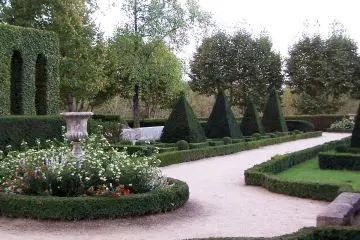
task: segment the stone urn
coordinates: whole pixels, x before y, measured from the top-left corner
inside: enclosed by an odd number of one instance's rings
[[[80,162],[84,153],[81,147],[81,141],[88,139],[87,124],[88,119],[94,114],[91,112],[64,112],[60,114],[65,120],[66,122],[66,127],[67,131],[65,135],[67,139],[71,142],[72,146],[73,146],[72,151],[75,157],[76,157]]]

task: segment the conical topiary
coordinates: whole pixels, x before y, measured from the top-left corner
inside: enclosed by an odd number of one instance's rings
[[[280,100],[277,90],[273,88],[270,93],[270,95],[264,111],[263,118],[262,120],[264,128],[266,132],[286,132],[288,131],[285,120],[283,116]]]
[[[188,142],[192,142],[193,143],[206,141],[206,138],[204,132],[193,111],[191,107],[183,95],[178,101],[174,107],[164,127],[160,140],[163,142],[174,143],[180,140],[184,140]]]
[[[207,123],[206,134],[207,138],[221,138],[226,137],[237,138],[241,138],[242,134],[239,126],[236,120],[229,104],[226,97],[222,91],[218,95]]]
[[[259,133],[263,134],[264,132],[264,128],[259,115],[258,111],[251,98],[248,98],[246,105],[245,111],[241,124],[241,130],[244,136],[251,136],[255,133]]]
[[[351,148],[360,148],[360,103],[359,106],[357,114],[355,121],[355,125],[353,131],[352,130],[351,144]]]

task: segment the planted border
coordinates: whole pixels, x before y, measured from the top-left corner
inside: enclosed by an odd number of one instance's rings
[[[161,161],[161,166],[165,166],[184,162],[193,161],[205,158],[230,154],[247,150],[254,149],[265,146],[270,145],[291,141],[302,139],[317,137],[321,136],[323,132],[310,132],[308,133],[303,133],[294,135],[290,135],[274,138],[261,139],[256,141],[244,142],[229,144],[220,146],[216,146],[203,148],[186,150],[181,151],[169,152],[158,154],[158,157]]]
[[[148,193],[130,195],[117,198],[113,197],[69,197],[37,196],[15,195],[0,193],[0,215],[10,217],[19,217],[43,219],[62,220],[94,219],[99,218],[120,218],[134,216],[139,216],[143,215],[169,211],[176,209],[185,204],[189,197],[189,189],[187,184],[179,180],[168,178],[169,182],[175,184],[168,188],[155,190]]]
[[[269,190],[269,191],[283,194],[303,198],[309,198],[319,200],[331,201],[337,197],[341,192],[353,190],[351,185],[347,184],[334,184],[314,183],[302,181],[291,181],[280,179],[276,174],[281,172],[307,160],[316,157],[321,152],[330,150],[350,142],[350,138],[345,138],[345,139],[334,141],[310,148],[285,155],[281,155],[272,157],[271,160],[255,166],[245,171],[245,183],[248,185],[261,186]]]

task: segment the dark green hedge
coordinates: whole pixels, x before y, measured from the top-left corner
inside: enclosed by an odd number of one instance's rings
[[[56,114],[59,110],[59,102],[60,86],[58,69],[60,56],[59,51],[59,40],[55,33],[26,28],[2,24],[0,24],[0,86],[1,84],[0,99],[1,104],[0,111],[0,115],[11,115],[11,109],[16,110],[12,114],[23,115],[35,115],[37,112],[42,114]],[[40,84],[41,88],[39,94],[36,96],[36,78],[42,80]],[[43,74],[46,69],[46,82],[42,76],[36,75],[36,72]],[[37,63],[41,64],[45,63],[46,66],[40,67]],[[37,111],[36,104],[42,104]],[[11,70],[13,64],[13,71]]]
[[[266,238],[260,237],[239,237],[221,238],[223,237],[217,238],[207,238],[207,239],[218,240],[360,240],[360,229],[356,227],[323,227],[317,228],[314,227],[310,228],[303,228],[296,232],[296,233],[284,235],[283,236]],[[206,238],[201,238],[205,240]]]
[[[121,123],[123,121],[121,117],[119,116],[121,115],[107,115],[95,114],[91,117],[93,118],[91,119],[98,120],[106,122],[116,122]]]
[[[211,113],[207,122],[206,127],[205,133],[208,138],[221,138],[226,137],[237,138],[241,138],[242,135],[239,124],[237,122],[231,109],[231,107],[224,93],[221,91],[217,96]]]
[[[189,143],[190,150],[191,149],[204,148],[209,146],[209,143],[207,142],[204,142],[200,143]]]
[[[288,131],[285,120],[283,114],[280,99],[277,90],[273,88],[270,93],[270,95],[265,107],[265,109],[263,115],[262,121],[265,131],[269,133],[274,132],[288,132]]]
[[[181,96],[175,105],[169,117],[164,126],[161,137],[161,142],[174,143],[180,140],[184,140],[190,143],[195,143],[207,141],[204,132],[195,115],[191,107],[184,96]]]
[[[25,140],[31,146],[35,146],[36,139],[40,139],[42,142],[47,139],[54,139],[62,140],[62,126],[66,126],[65,121],[61,116],[49,116],[14,116],[0,117],[0,150],[4,150],[6,146],[11,145],[13,149],[19,149],[22,141]],[[90,134],[96,132],[98,125],[102,125],[104,132],[111,132],[113,136],[113,140],[119,139],[120,133],[120,125],[115,122],[107,122],[97,121],[90,119],[88,122],[88,130]]]
[[[148,193],[125,196],[120,196],[119,198],[111,197],[64,197],[13,195],[0,193],[0,215],[10,217],[20,217],[42,219],[65,220],[90,219],[103,218],[119,218],[131,216],[137,216],[162,212],[170,211],[180,207],[189,199],[189,189],[187,183],[174,179],[168,179],[174,186],[163,189],[158,189]]]
[[[357,114],[355,121],[355,123],[354,128],[352,132],[351,143],[351,147],[354,148],[360,148],[360,103],[359,106]]]
[[[349,142],[349,138],[345,139],[331,142],[296,152],[285,155],[277,156],[273,157],[271,160],[255,166],[245,171],[245,184],[250,185],[261,186],[273,192],[304,198],[308,198],[320,200],[332,201],[341,191],[352,190],[351,185],[324,184],[292,181],[283,180],[275,175],[298,164],[317,156],[321,152],[333,149],[337,146],[343,145]]]
[[[293,131],[297,130],[305,132],[311,132],[315,130],[314,124],[311,123],[311,122],[303,120],[286,120],[286,126],[287,124],[288,131]]]
[[[224,145],[224,142],[222,141],[208,141],[210,147],[211,146],[219,146]]]
[[[163,153],[158,155],[158,157],[161,161],[161,166],[165,166],[184,162],[198,160],[204,158],[230,154],[246,150],[258,148],[264,146],[286,142],[301,139],[316,137],[321,136],[322,132],[312,132],[310,133],[303,133],[295,135],[291,135],[280,137],[274,138],[262,139],[257,141],[234,143],[221,146],[208,147],[204,148],[179,151]]]
[[[360,153],[356,154],[357,153],[344,153],[332,151],[327,151],[329,152],[323,152],[319,153],[319,167],[322,169],[330,169],[345,170],[343,169],[350,170],[360,170]]]
[[[264,128],[260,117],[257,109],[251,98],[250,97],[247,101],[244,115],[241,122],[241,130],[245,137],[246,136],[251,136],[255,133],[260,133],[260,134],[264,133]]]

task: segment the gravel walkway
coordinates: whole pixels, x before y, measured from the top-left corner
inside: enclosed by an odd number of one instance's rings
[[[314,226],[316,215],[326,207],[328,203],[320,201],[302,199],[271,193],[259,187],[244,186],[243,171],[254,165],[265,161],[275,154],[282,154],[303,149],[348,136],[348,134],[324,133],[322,137],[303,140],[265,147],[226,156],[210,158],[194,162],[175,165],[164,168],[164,172],[169,176],[184,180],[189,184],[191,195],[188,203],[182,208],[170,213],[129,219],[64,222],[41,221],[25,219],[16,219],[0,218],[0,240],[24,239],[28,240],[37,239],[65,240],[85,239],[89,240],[122,239],[183,239],[199,237],[230,236],[275,236],[293,232],[305,226]]]

